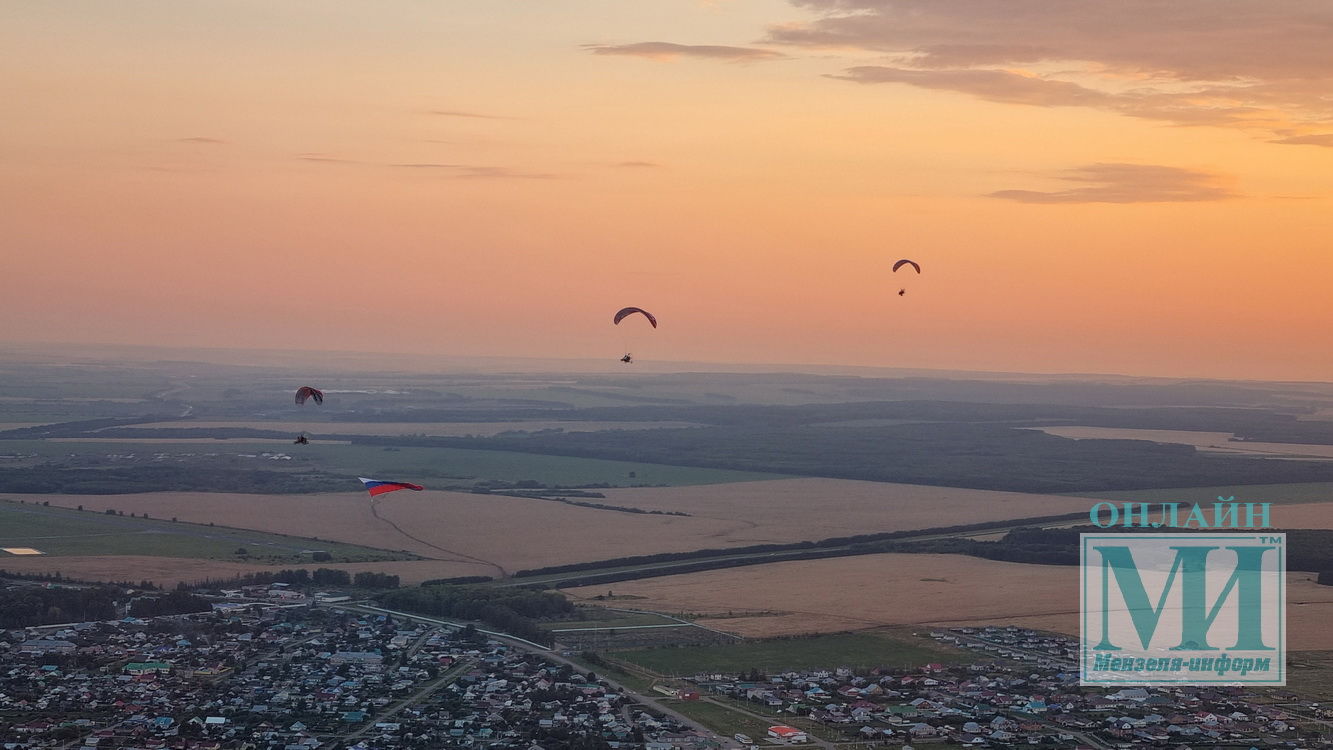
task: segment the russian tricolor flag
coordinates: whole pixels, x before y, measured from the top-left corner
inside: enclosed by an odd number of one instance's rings
[[[358,477],[372,497],[386,493],[405,489],[407,490],[420,491],[425,490],[423,486],[411,483],[386,481],[362,477]]]

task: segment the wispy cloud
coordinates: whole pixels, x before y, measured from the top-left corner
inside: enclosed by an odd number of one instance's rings
[[[1323,134],[1314,134],[1299,136],[1295,136],[1278,139],[1271,141],[1274,143],[1286,145],[1309,145],[1327,147],[1333,147],[1333,133],[1327,133]]]
[[[881,66],[859,66],[847,69],[843,74],[828,77],[866,84],[899,83],[925,88],[946,90],[973,95],[993,101],[1044,106],[1094,106],[1106,103],[1108,95],[1070,82],[1050,80],[1003,71],[979,69],[955,70],[918,70]]]
[[[716,45],[691,45],[666,42],[641,42],[632,44],[612,45],[584,45],[584,49],[596,55],[612,55],[631,56],[657,60],[669,60],[685,57],[719,60],[729,62],[751,62],[781,59],[788,56],[775,50],[747,47]]]
[[[624,168],[657,168],[662,166],[658,163],[649,161],[637,160],[629,160],[616,163],[613,166]]]
[[[335,157],[319,153],[303,153],[295,156],[296,159],[303,161],[327,163],[350,164],[363,164],[364,162]]]
[[[887,56],[886,64],[854,67],[832,77],[864,83],[891,83],[958,92],[991,101],[1039,106],[1086,106],[1174,124],[1245,128],[1292,145],[1328,145],[1321,134],[1333,128],[1333,49],[1333,4],[1323,0],[1119,0],[1114,3],[1020,0],[790,0],[794,5],[817,13],[812,21],[771,27],[763,42],[805,48],[849,49]]]
[[[1055,191],[1006,190],[990,193],[988,197],[1038,204],[1110,203],[1122,204],[1135,203],[1185,202],[1216,201],[1239,197],[1227,184],[1229,179],[1217,174],[1169,166],[1121,163],[1098,163],[1067,170],[1058,175],[1058,179],[1077,186]]]
[[[552,173],[518,170],[503,166],[429,162],[371,162],[354,160],[330,156],[318,153],[297,154],[295,158],[301,161],[362,166],[366,167],[428,171],[440,171],[444,177],[463,179],[489,178],[494,179],[558,179],[564,176]]]
[[[177,139],[178,142],[185,143],[203,144],[210,145],[225,145],[231,142],[222,139],[207,137],[186,137]]]
[[[435,116],[461,118],[476,119],[499,120],[504,120],[517,119],[509,116],[499,115],[457,110],[444,110],[432,109],[425,112],[426,114]]]

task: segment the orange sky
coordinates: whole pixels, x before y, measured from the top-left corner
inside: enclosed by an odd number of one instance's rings
[[[610,326],[613,310],[633,303],[655,311],[662,328],[628,336],[637,355],[651,359],[809,363],[1331,380],[1333,115],[1322,97],[1333,81],[1333,5],[1303,0],[1180,0],[1174,3],[1074,4],[1058,0],[714,0],[415,2],[407,0],[77,2],[0,4],[0,229],[4,250],[0,340],[396,351],[539,357],[618,357],[628,337]],[[890,266],[899,256],[917,259],[926,270],[900,299]]]

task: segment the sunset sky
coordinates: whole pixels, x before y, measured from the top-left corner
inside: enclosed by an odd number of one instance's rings
[[[1323,0],[539,0],[228,0],[8,0],[0,4],[0,222],[0,340],[345,350],[617,359],[627,343],[644,359],[1333,380],[1333,3]],[[611,313],[628,304],[656,312],[661,329],[616,331]],[[922,263],[920,278],[889,270],[903,256]]]

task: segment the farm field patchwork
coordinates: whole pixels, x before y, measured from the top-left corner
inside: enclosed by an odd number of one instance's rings
[[[0,440],[0,453],[83,466],[149,466],[238,465],[256,469],[316,471],[345,476],[354,483],[354,476],[404,475],[397,478],[415,481],[435,479],[435,484],[470,486],[478,481],[530,481],[552,486],[614,486],[701,485],[780,478],[777,474],[488,450],[362,445],[318,441],[302,446],[291,445],[291,439],[131,438],[119,439],[65,438],[49,440]]]
[[[283,536],[238,528],[212,527],[164,520],[139,518],[6,501],[0,503],[0,546],[13,548],[34,547],[49,557],[108,555],[140,555],[279,564],[310,563],[314,551],[327,552],[335,562],[405,559],[406,555],[356,545]],[[243,547],[245,555],[235,554]]]
[[[678,552],[911,529],[966,517],[970,520],[1019,518],[1085,510],[1089,502],[1075,498],[822,479],[794,479],[661,489],[651,488],[606,491],[607,497],[590,502],[692,514],[633,513],[574,506],[549,500],[445,491],[399,492],[371,503],[363,492],[276,496],[232,493],[146,493],[114,496],[60,495],[32,496],[66,507],[110,508],[148,515],[335,540],[471,564],[469,574],[492,575],[524,569],[664,552]],[[408,475],[385,473],[383,478],[412,478]]]
[[[810,561],[777,563],[616,583],[616,594],[646,597],[634,603],[637,608],[694,616],[704,614],[708,626],[750,637],[842,632],[891,625],[940,625],[1010,624],[1078,635],[1078,568],[994,561],[955,555],[917,554],[881,554]],[[1333,587],[1316,585],[1310,573],[1289,573],[1288,578],[1288,638],[1292,650],[1333,649],[1333,633],[1326,625],[1333,612]],[[565,593],[583,599],[605,592],[604,586],[570,589]]]
[[[641,488],[604,490],[606,503],[650,510],[681,511],[696,517],[749,523],[749,531],[740,530],[728,536],[729,541],[755,544],[791,540],[791,529],[800,530],[799,539],[816,539],[876,532],[937,527],[946,525],[1067,514],[1087,510],[1096,501],[1063,496],[823,478],[798,478],[740,483],[702,488]]]

